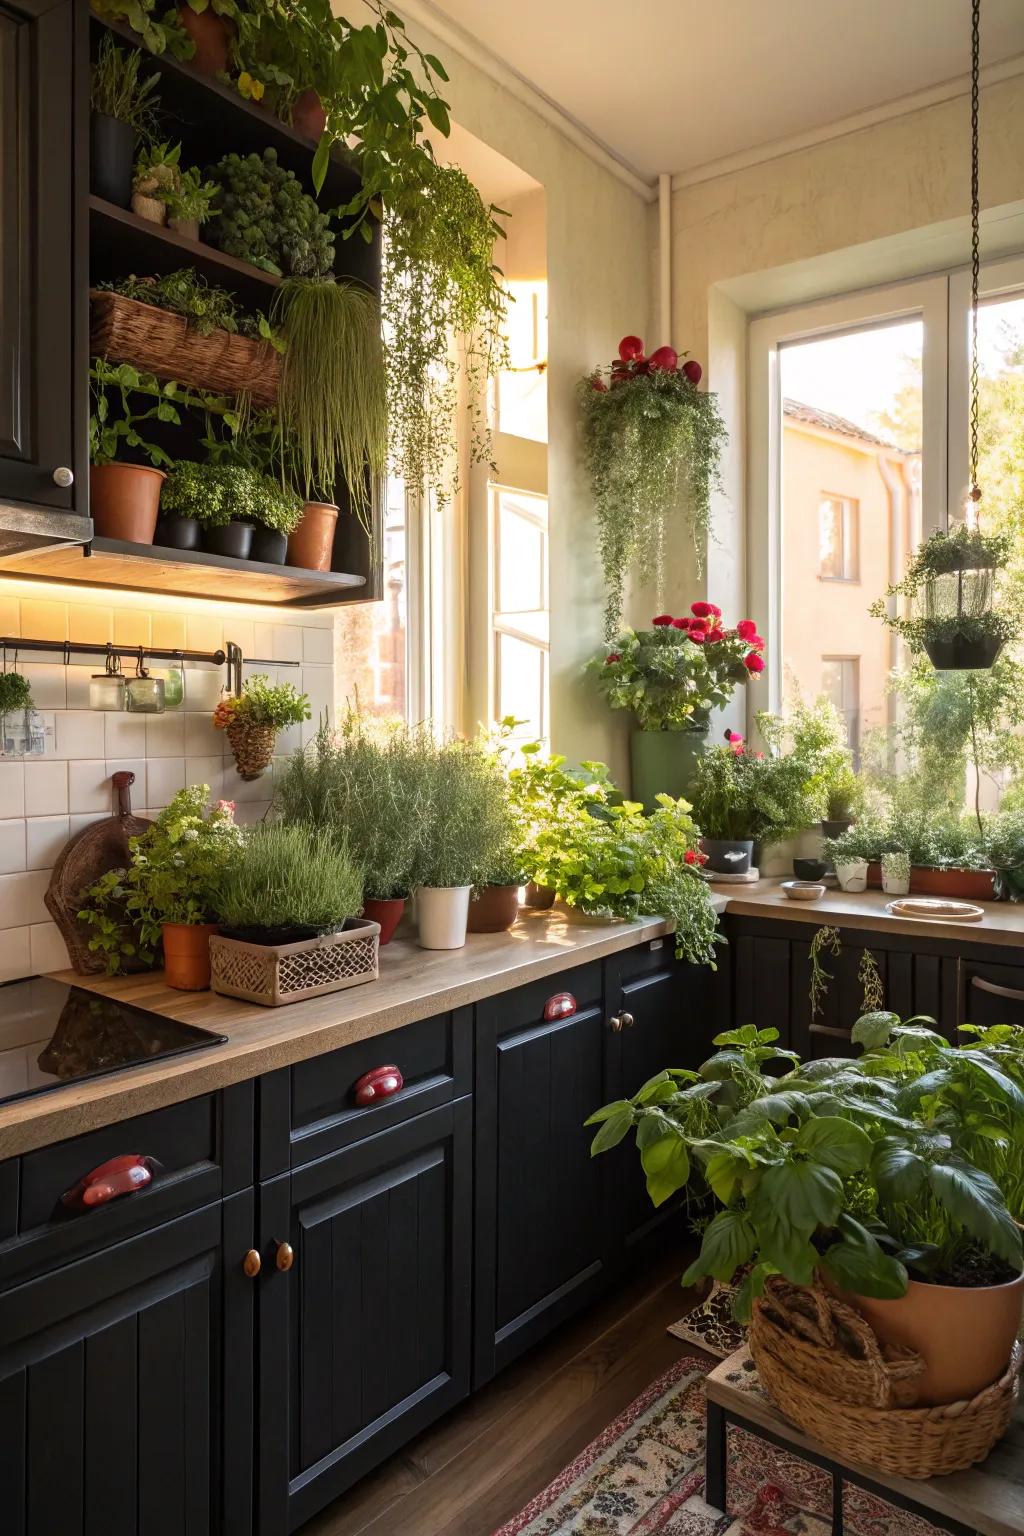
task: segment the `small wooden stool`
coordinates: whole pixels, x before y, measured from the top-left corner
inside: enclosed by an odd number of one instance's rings
[[[867,1467],[839,1463],[800,1430],[788,1422],[764,1392],[746,1346],[721,1363],[707,1378],[706,1473],[705,1500],[712,1506],[725,1512],[727,1491],[727,1428],[732,1422],[762,1439],[795,1453],[831,1474],[833,1493],[832,1536],[843,1536],[843,1483],[858,1486],[959,1536],[1021,1536],[1024,1531],[1024,1403],[1019,1403],[1006,1435],[993,1449],[986,1461],[974,1468],[926,1480],[907,1479]]]

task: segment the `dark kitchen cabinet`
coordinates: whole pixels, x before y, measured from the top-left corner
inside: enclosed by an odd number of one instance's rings
[[[1014,966],[1003,963],[990,963],[964,956],[960,961],[957,1015],[957,1023],[968,1023],[984,1027],[1005,1023],[1024,1027],[1024,966]]]
[[[441,1106],[266,1182],[260,1188],[260,1246],[264,1263],[259,1285],[259,1402],[258,1529],[262,1536],[279,1536],[294,1529],[469,1392],[471,1331],[472,1105],[467,1097]]]
[[[251,1189],[0,1293],[0,1444],[3,1448],[3,1529],[6,1536],[201,1536],[248,1536],[252,1529],[253,1283],[243,1272],[242,1259],[253,1240],[253,1198]]]
[[[82,247],[81,226],[75,203],[76,145],[85,110],[75,73],[73,35],[76,23],[73,0],[2,0],[0,7],[0,556],[51,541],[86,538],[92,526],[74,514],[87,476],[86,439],[87,384],[78,331],[84,320],[84,293],[76,302],[73,275]]]

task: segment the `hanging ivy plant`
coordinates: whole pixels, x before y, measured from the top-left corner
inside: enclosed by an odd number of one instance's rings
[[[458,167],[432,165],[421,183],[406,188],[400,201],[386,210],[382,288],[382,312],[387,352],[388,407],[393,471],[412,487],[425,486],[440,501],[445,500],[445,472],[458,473],[455,461],[458,366],[452,354],[453,336],[462,346],[473,426],[471,456],[474,463],[490,461],[490,439],[486,421],[486,385],[508,356],[503,333],[508,298],[493,260],[493,241],[504,233],[495,218],[502,210],[484,204],[475,187]]]
[[[712,493],[721,487],[720,458],[727,436],[715,396],[697,388],[703,371],[694,360],[681,361],[673,348],[664,345],[645,358],[641,338],[626,336],[619,345],[619,360],[587,376],[580,384],[584,459],[597,514],[599,545],[606,586],[605,634],[611,640],[620,623],[626,574],[635,567],[642,579],[661,583],[664,553],[680,508],[687,513],[700,567],[703,546],[710,534]]]

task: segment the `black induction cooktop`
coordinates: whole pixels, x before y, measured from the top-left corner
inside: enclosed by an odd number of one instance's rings
[[[223,1043],[227,1037],[46,977],[36,977],[0,985],[0,1104],[120,1070]]]

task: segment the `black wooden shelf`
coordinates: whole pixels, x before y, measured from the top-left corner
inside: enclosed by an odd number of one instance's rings
[[[91,263],[94,278],[115,280],[131,273],[141,276],[164,274],[187,265],[193,266],[212,283],[232,289],[250,308],[267,310],[282,279],[223,252],[213,246],[187,237],[168,227],[158,225],[94,195],[89,196]]]
[[[352,601],[366,585],[365,577],[337,571],[324,572],[220,556],[202,551],[186,551],[98,538],[90,546],[68,546],[26,550],[3,560],[3,573],[26,577],[211,599],[221,602],[266,603],[295,608],[325,608]]]

